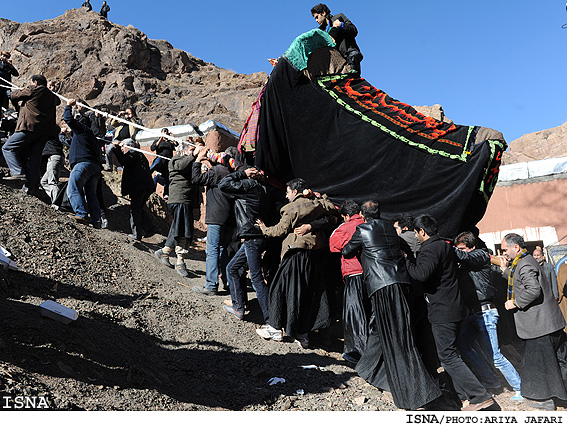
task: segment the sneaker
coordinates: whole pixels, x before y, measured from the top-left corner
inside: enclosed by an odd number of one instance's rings
[[[239,312],[235,310],[232,306],[223,305],[223,309],[229,313],[233,314],[237,319],[242,320],[244,315],[243,312]]]
[[[232,305],[232,300],[230,299],[225,299],[227,300],[223,300],[223,305],[232,306],[233,304]]]
[[[95,222],[91,225],[93,225],[93,228],[97,229],[101,229],[101,222]]]
[[[513,402],[524,402],[525,399],[523,397],[520,391],[516,391],[512,397],[509,399]]]
[[[181,263],[183,264],[177,264],[175,265],[175,269],[178,274],[183,277],[187,277],[189,276],[185,263]]]
[[[283,336],[282,331],[274,328],[271,325],[268,324],[264,325],[259,329],[256,329],[256,333],[261,337],[268,340],[278,341],[282,341],[283,340]]]
[[[26,180],[26,175],[24,174],[17,174],[19,175],[15,175],[3,177],[3,180],[6,181],[20,181],[25,182]]]
[[[154,251],[154,255],[159,259],[161,263],[170,268],[173,268],[174,266],[169,260],[169,255],[164,253],[162,249],[161,249]]]
[[[106,218],[102,218],[101,221],[101,228],[104,229],[108,229],[108,220]]]
[[[193,285],[192,290],[198,293],[210,296],[214,296],[218,294],[218,293],[216,290],[212,290],[207,288],[203,286],[194,286]],[[232,305],[233,304],[229,305],[232,306]]]

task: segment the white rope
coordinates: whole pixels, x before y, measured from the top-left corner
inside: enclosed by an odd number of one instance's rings
[[[142,150],[134,147],[128,146],[131,150],[137,151],[142,153],[157,157],[170,161],[172,159],[167,157],[159,155],[158,154]],[[102,141],[109,142],[111,142],[103,138],[97,137],[97,139]],[[126,145],[122,142],[120,142],[119,146],[124,146]]]
[[[97,113],[125,124],[130,125],[139,129],[146,131],[155,136],[161,136],[167,139],[172,140],[178,142],[183,149],[187,145],[195,147],[197,145],[186,141],[150,128],[145,127],[141,125],[110,114],[91,107],[77,101],[75,105],[83,107]],[[10,87],[20,90],[22,89],[11,82],[1,77],[0,76],[0,80],[12,86]],[[68,103],[69,99],[60,94],[52,92],[57,96],[64,101]],[[193,129],[196,128],[192,125]]]

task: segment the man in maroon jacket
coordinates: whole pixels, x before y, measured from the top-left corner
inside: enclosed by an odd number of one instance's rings
[[[348,259],[341,256],[341,267],[344,283],[343,312],[344,346],[343,359],[351,363],[357,363],[365,348],[368,334],[370,312],[369,301],[365,289],[362,277],[363,269],[357,257]],[[330,237],[329,243],[330,251],[340,253],[345,245],[349,242],[356,230],[357,226],[365,222],[360,215],[360,206],[352,200],[347,200],[340,205],[339,212],[345,222],[335,229]]]

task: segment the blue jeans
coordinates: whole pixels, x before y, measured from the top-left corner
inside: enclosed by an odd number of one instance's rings
[[[81,162],[74,165],[69,178],[67,190],[67,194],[72,208],[76,215],[81,217],[86,218],[90,211],[92,223],[98,223],[101,218],[100,206],[98,200],[96,192],[98,182],[101,177],[101,170],[100,165],[92,162]]]
[[[207,289],[217,291],[219,284],[219,271],[224,277],[227,264],[227,254],[226,247],[227,239],[225,235],[227,231],[227,226],[212,224],[207,224],[206,249],[206,282],[205,286]]]
[[[247,262],[249,268],[251,280],[256,292],[258,301],[263,314],[264,322],[268,323],[268,287],[264,280],[262,271],[261,258],[265,245],[265,238],[255,238],[253,239],[245,240],[240,248],[229,263],[227,267],[227,272],[228,280],[233,306],[236,311],[243,313],[246,300],[246,289],[243,289],[238,272]]]
[[[479,343],[487,356],[493,361],[494,365],[502,374],[514,391],[520,391],[521,380],[519,375],[512,364],[508,360],[500,351],[497,333],[497,325],[499,317],[498,310],[495,308],[486,310],[481,313],[477,313],[472,316],[476,321],[481,332],[479,339]]]
[[[27,178],[27,187],[31,189],[36,189],[39,185],[39,180],[42,152],[47,141],[51,137],[35,132],[22,131],[13,133],[2,147],[2,152],[12,175],[12,176],[26,174]]]
[[[472,315],[462,321],[458,339],[457,346],[462,358],[465,362],[474,372],[483,385],[489,389],[495,389],[500,388],[501,384],[491,366],[491,359],[487,358],[484,352],[479,346],[478,341],[481,335],[481,332],[475,315]]]

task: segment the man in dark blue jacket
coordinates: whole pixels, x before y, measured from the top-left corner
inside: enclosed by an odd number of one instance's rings
[[[69,156],[69,162],[72,169],[68,183],[67,192],[69,201],[75,214],[70,216],[79,223],[88,224],[87,218],[90,212],[91,223],[99,229],[101,216],[100,207],[96,193],[97,183],[101,176],[100,150],[101,146],[92,132],[88,117],[81,115],[80,119],[76,120],[73,114],[72,107],[77,104],[75,99],[69,99],[64,111],[64,120],[73,132]]]

